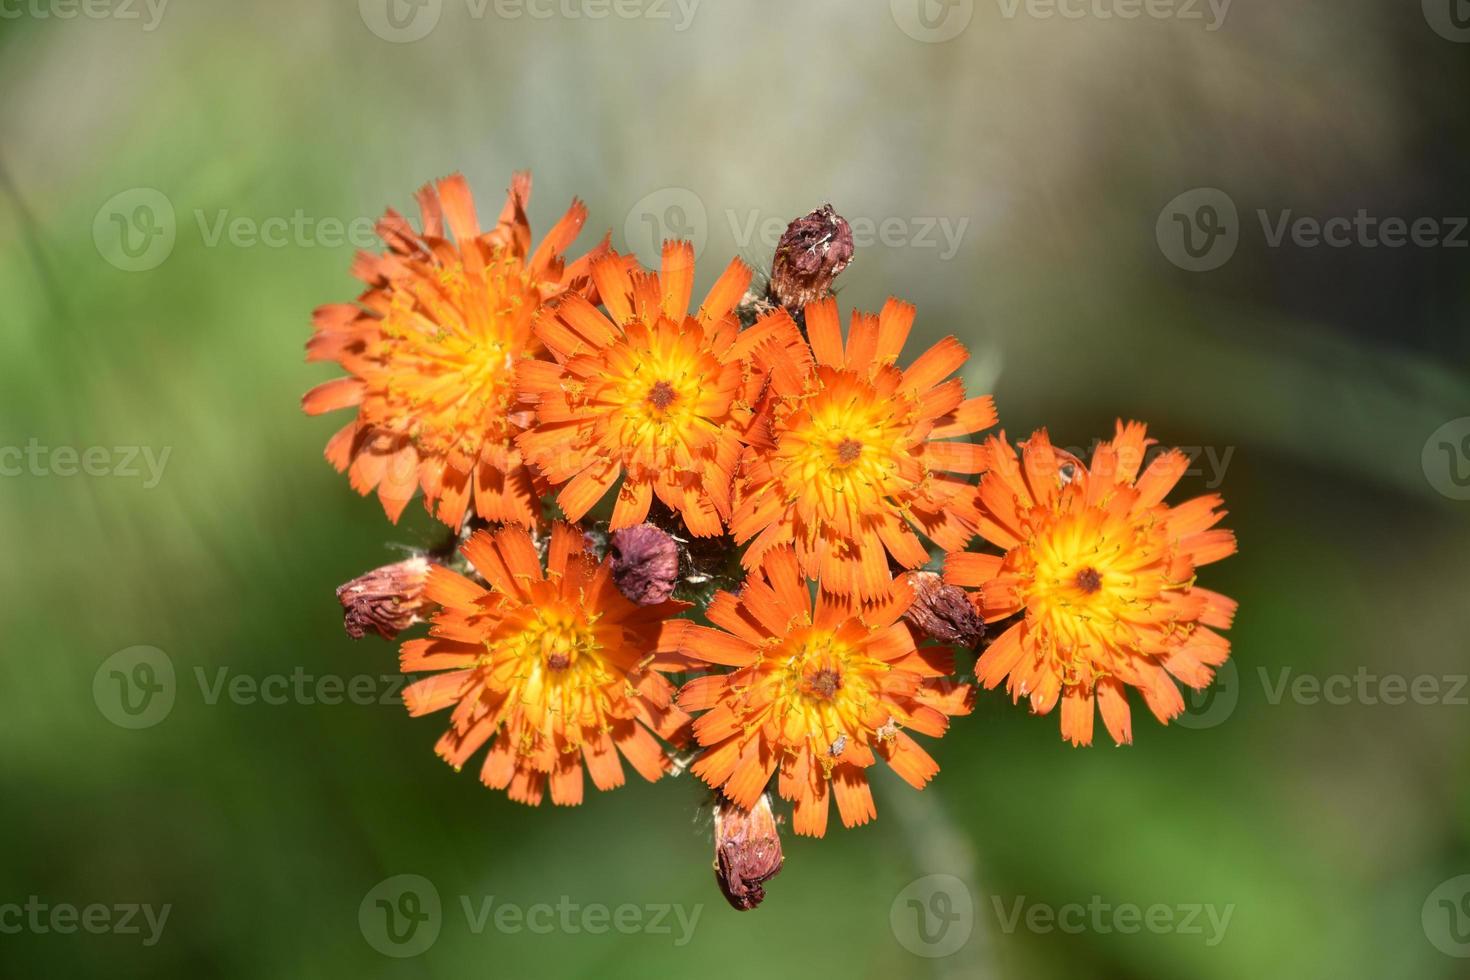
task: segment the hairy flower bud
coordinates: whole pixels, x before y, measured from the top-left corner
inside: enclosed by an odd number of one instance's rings
[[[827,297],[836,278],[851,261],[854,253],[853,235],[847,221],[837,214],[829,203],[791,222],[777,245],[771,271],[770,293],[773,300],[796,315],[809,303]]]
[[[909,582],[915,592],[915,600],[903,617],[910,625],[929,638],[943,643],[956,644],[968,648],[974,647],[984,635],[984,624],[978,612],[963,590],[945,583],[937,573],[925,571],[909,572]]]
[[[653,524],[646,523],[613,532],[610,539],[613,577],[619,589],[628,599],[640,605],[651,605],[666,601],[672,594],[678,578],[679,558],[678,546],[671,536]]]
[[[337,597],[344,610],[344,627],[348,635],[355,639],[362,639],[370,629],[392,641],[398,634],[423,618],[424,606],[423,592],[431,564],[426,557],[416,556],[406,560],[375,569],[352,580],[337,589]]]
[[[784,860],[768,794],[762,793],[753,810],[746,811],[722,795],[717,799],[715,812],[716,876],[720,888],[732,907],[738,910],[755,909],[765,898],[763,883],[780,872]]]

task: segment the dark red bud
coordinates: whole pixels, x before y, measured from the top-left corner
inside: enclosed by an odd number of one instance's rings
[[[344,610],[344,628],[351,638],[361,639],[371,630],[392,641],[398,634],[423,618],[425,604],[423,592],[431,564],[426,557],[417,556],[407,560],[372,570],[339,587],[335,593]]]
[[[610,554],[614,579],[619,589],[628,599],[640,605],[651,605],[667,601],[673,593],[678,577],[679,559],[678,546],[671,536],[653,524],[646,523],[613,532],[610,539]]]
[[[784,860],[768,794],[762,793],[752,810],[746,811],[722,795],[717,799],[715,813],[716,874],[718,885],[733,908],[744,911],[756,908],[765,898],[763,884],[780,872]]]
[[[778,244],[772,265],[770,293],[774,301],[796,315],[809,303],[824,298],[830,294],[834,280],[852,260],[854,253],[853,235],[847,222],[828,204],[790,223]]]
[[[977,610],[963,590],[943,582],[942,578],[934,572],[919,571],[909,573],[909,582],[915,593],[915,600],[902,617],[925,637],[944,643],[973,648],[985,634],[984,624]]]

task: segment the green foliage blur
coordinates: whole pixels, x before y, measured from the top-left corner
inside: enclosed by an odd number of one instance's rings
[[[105,447],[93,475],[25,464],[0,478],[0,739],[0,970],[12,977],[1014,977],[1019,978],[1458,977],[1466,967],[1435,946],[1436,887],[1470,870],[1470,709],[1453,679],[1467,671],[1469,504],[1439,491],[1465,460],[1439,457],[1430,434],[1469,413],[1466,250],[1272,245],[1257,215],[1445,217],[1468,214],[1470,47],[1435,33],[1416,4],[1294,0],[1236,5],[1216,30],[1189,19],[1036,16],[1026,4],[924,0],[925,24],[972,11],[953,39],[916,37],[903,1],[865,2],[639,4],[394,1],[395,22],[377,1],[138,4],[25,0],[0,10],[0,448]],[[990,692],[932,748],[943,770],[923,795],[880,773],[875,824],[785,843],[787,863],[758,912],[734,913],[715,890],[706,795],[690,776],[594,794],[578,809],[518,807],[433,757],[444,716],[412,720],[395,704],[396,647],[343,635],[334,587],[438,536],[417,504],[395,528],[320,456],[342,417],[306,418],[298,398],[333,371],[302,359],[313,306],[354,297],[351,237],[389,205],[414,215],[412,192],[424,181],[462,169],[490,218],[516,168],[534,170],[533,227],[544,230],[578,194],[592,210],[584,246],[604,231],[646,257],[657,234],[697,238],[701,292],[734,254],[764,268],[784,222],[828,200],[859,226],[858,259],[840,280],[843,308],[876,309],[893,293],[920,308],[909,356],[950,332],[971,347],[970,386],[993,392],[1013,438],[1045,425],[1058,445],[1087,447],[1120,417],[1147,419],[1156,438],[1202,452],[1176,496],[1223,492],[1241,554],[1203,571],[1205,585],[1239,599],[1232,668],[1186,726],[1159,727],[1135,701],[1135,746],[1068,748],[1057,724]],[[1219,270],[1185,272],[1159,247],[1155,226],[1169,201],[1197,187],[1222,188],[1240,209],[1239,250]],[[372,888],[400,873],[427,877],[444,903],[439,938],[416,958],[385,957],[368,940],[358,914]],[[163,650],[176,674],[175,704],[158,724],[129,730],[103,712],[109,656],[139,645]],[[678,906],[694,927],[638,931],[472,927],[489,897],[494,906]],[[1189,930],[1007,925],[1018,907],[1230,908],[1223,937]],[[947,957],[916,956],[904,888],[931,873],[957,876],[972,904],[969,942]],[[161,935],[14,926],[31,897],[44,904],[171,907]],[[129,272],[114,217],[139,237],[157,228],[135,210],[137,188],[155,189],[173,211],[173,248],[153,267]],[[1358,676],[1443,680],[1436,704],[1362,697]],[[319,679],[360,676],[370,703],[321,704]],[[1292,683],[1354,678],[1345,704],[1293,693]],[[422,40],[391,40],[374,33],[426,12],[441,18]],[[270,705],[248,691],[275,676],[307,690]]]

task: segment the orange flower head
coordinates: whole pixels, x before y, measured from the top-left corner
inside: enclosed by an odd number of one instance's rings
[[[311,415],[352,406],[357,416],[330,440],[325,455],[361,494],[376,490],[387,515],[395,522],[420,487],[427,507],[449,526],[459,527],[471,505],[484,520],[533,525],[537,492],[512,440],[530,419],[516,397],[515,364],[544,353],[534,333],[534,323],[547,302],[567,291],[589,291],[588,256],[567,266],[561,254],[581,230],[587,211],[578,200],[533,252],[525,210],[532,184],[528,174],[516,174],[497,226],[482,233],[465,179],[457,174],[419,190],[422,232],[391,209],[376,227],[388,250],[381,255],[359,254],[353,273],[369,286],[355,304],[332,304],[317,309],[307,359],[336,361],[349,375],[322,384],[304,396],[303,405]]]
[[[1139,475],[1150,441],[1142,423],[1119,423],[1115,439],[1098,445],[1089,465],[1052,446],[1044,429],[1022,444],[1020,458],[1002,435],[986,442],[991,464],[979,486],[982,537],[1006,550],[1004,557],[962,553],[948,555],[944,577],[952,584],[979,589],[971,596],[987,622],[1024,614],[985,650],[975,670],[987,690],[1005,680],[1014,700],[1027,696],[1035,713],[1048,714],[1060,699],[1062,735],[1075,746],[1092,743],[1095,701],[1110,735],[1119,744],[1131,742],[1131,716],[1123,688],[1137,687],[1152,713],[1165,724],[1185,709],[1176,680],[1202,690],[1229,655],[1229,642],[1215,630],[1230,627],[1236,607],[1234,600],[1195,585],[1197,567],[1227,557],[1237,550],[1233,532],[1214,527],[1225,515],[1219,495],[1205,495],[1170,508],[1163,500],[1188,468],[1188,459],[1176,449],[1157,456]]]
[[[944,380],[967,360],[967,350],[951,337],[932,347],[904,371],[894,366],[914,320],[914,307],[891,298],[878,316],[854,314],[844,347],[835,301],[829,299],[807,306],[805,317],[811,346],[794,358],[787,349],[769,348],[760,363],[770,370],[772,397],[743,456],[731,525],[738,543],[750,542],[744,561],[753,570],[772,547],[794,545],[803,572],[836,593],[874,601],[888,594],[892,584],[889,557],[906,568],[917,568],[931,557],[914,528],[945,550],[961,550],[973,536],[978,519],[973,486],[964,478],[984,468],[980,445],[954,440],[995,424],[994,402],[990,395],[966,399],[961,379]]]
[[[679,694],[680,707],[704,713],[694,722],[694,734],[704,750],[692,770],[745,811],[755,806],[771,777],[779,768],[778,794],[794,803],[794,828],[799,835],[824,836],[832,795],[845,826],[863,825],[877,815],[864,770],[881,755],[904,780],[921,789],[939,768],[905,729],[936,737],[945,734],[949,716],[969,713],[972,689],[946,681],[953,668],[953,651],[946,647],[916,647],[913,635],[900,618],[914,598],[906,582],[893,582],[881,600],[869,606],[820,590],[814,601],[793,549],[782,547],[767,552],[760,570],[748,577],[739,596],[718,592],[706,613],[714,628],[686,623],[665,633],[660,648],[695,662],[736,668],[729,673],[704,675],[689,682]]]
[[[701,536],[719,535],[731,511],[730,487],[741,444],[741,432],[751,413],[746,403],[755,390],[747,358],[754,345],[771,331],[741,333],[734,309],[749,285],[752,272],[737,259],[726,269],[695,314],[688,313],[693,281],[693,249],[687,242],[666,242],[660,273],[642,273],[614,253],[593,262],[590,270],[607,314],[582,297],[570,296],[536,328],[556,362],[524,362],[520,374],[523,397],[536,405],[537,425],[519,438],[521,450],[551,484],[563,486],[557,500],[569,519],[580,519],[622,478],[611,521],[613,530],[644,522],[654,496],[680,515],[691,533]],[[801,342],[791,324],[788,343]]]
[[[489,585],[488,589],[440,565],[431,570],[424,598],[442,605],[428,637],[403,644],[401,662],[403,672],[438,672],[406,688],[403,700],[414,716],[453,707],[449,730],[438,742],[436,752],[457,769],[489,741],[490,747],[479,775],[489,788],[508,789],[511,799],[538,806],[549,779],[552,803],[574,806],[583,800],[583,762],[597,789],[613,789],[624,782],[620,753],[644,779],[657,780],[672,766],[656,736],[679,743],[687,739],[688,716],[673,703],[674,689],[663,672],[688,666],[680,657],[655,655],[666,619],[686,606],[676,601],[638,607],[618,593],[607,562],[598,563],[585,550],[583,533],[561,522],[552,527],[545,572],[530,533],[515,525],[494,532],[476,531],[462,552]]]

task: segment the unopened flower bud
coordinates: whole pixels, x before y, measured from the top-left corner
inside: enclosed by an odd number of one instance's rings
[[[768,794],[762,793],[752,810],[747,811],[721,795],[716,803],[715,814],[716,874],[718,885],[733,908],[744,911],[756,908],[765,898],[763,884],[782,870],[783,856]]]
[[[938,574],[926,570],[909,573],[909,582],[915,594],[914,602],[903,615],[904,619],[923,635],[939,642],[973,648],[984,635],[984,622],[964,591],[954,586],[946,584]]]
[[[851,261],[854,253],[853,236],[849,224],[828,204],[791,222],[777,245],[771,271],[770,293],[773,300],[795,314],[803,310],[806,304],[829,296],[836,278]]]
[[[669,534],[652,524],[645,523],[613,532],[610,539],[610,551],[613,577],[619,589],[628,599],[640,605],[652,605],[669,600],[678,578],[679,556],[677,544]]]
[[[344,610],[344,627],[348,635],[355,639],[362,639],[370,629],[388,640],[393,640],[398,634],[423,618],[425,602],[423,592],[431,564],[423,555],[372,570],[339,587],[336,594]]]

